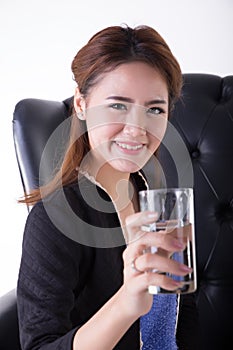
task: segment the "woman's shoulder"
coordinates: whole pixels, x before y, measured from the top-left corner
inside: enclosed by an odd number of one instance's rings
[[[48,214],[49,212],[48,208],[58,209],[59,207],[64,208],[64,202],[68,202],[69,203],[75,201],[76,206],[79,202],[81,206],[80,200],[79,187],[77,183],[72,183],[59,188],[54,191],[39,201],[33,206],[32,206],[30,211],[29,214],[29,218],[31,217],[35,218],[37,217],[45,219],[50,219]]]
[[[74,205],[77,207],[82,205],[77,197],[77,184],[72,184],[55,191],[54,193],[39,201],[31,208],[26,220],[24,234],[25,239],[33,239],[33,237],[38,241],[44,242],[46,244],[50,244],[53,240],[60,244],[66,245],[68,244],[80,248],[76,238],[74,240],[74,220],[77,221],[77,216],[73,209]]]

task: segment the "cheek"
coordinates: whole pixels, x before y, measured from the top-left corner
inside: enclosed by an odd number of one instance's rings
[[[153,154],[155,154],[153,153],[157,150],[161,143],[161,139],[156,138],[155,136],[149,135],[149,138],[148,136],[149,141],[148,148],[152,155]]]
[[[90,144],[91,148],[97,147],[97,146],[105,143],[110,141],[114,139],[115,135],[117,135],[120,131],[123,128],[119,125],[115,124],[108,124],[108,125],[96,127],[91,129],[88,129],[89,139]]]
[[[157,122],[152,124],[147,128],[148,132],[149,144],[149,148],[152,148],[157,149],[160,144],[162,141],[166,132],[168,122],[167,118],[163,117],[155,121]]]
[[[167,128],[168,120],[166,116],[159,116],[154,119],[149,119],[149,121],[147,123],[147,131],[153,136],[161,141],[162,141],[163,138]]]

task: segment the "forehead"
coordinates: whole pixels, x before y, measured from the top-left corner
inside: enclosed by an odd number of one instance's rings
[[[168,99],[168,90],[167,85],[165,80],[162,76],[159,71],[148,64],[141,62],[132,62],[128,63],[122,64],[116,68],[109,72],[102,74],[99,78],[97,84],[93,88],[90,93],[91,101],[95,97],[104,98],[112,94],[117,95],[121,95],[134,98],[132,99],[154,99],[155,97],[159,97],[164,99]]]

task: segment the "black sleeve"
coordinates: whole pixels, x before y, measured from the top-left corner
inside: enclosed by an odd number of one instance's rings
[[[189,294],[185,294],[180,296],[179,316],[177,330],[177,344],[179,350],[198,350],[199,330],[198,312],[195,297],[195,293],[191,293]]]
[[[79,266],[82,259],[82,250],[81,246],[65,236],[56,229],[49,219],[41,203],[37,203],[31,211],[28,217],[25,228],[22,251],[22,255],[18,279],[17,296],[19,322],[20,338],[22,350],[32,350],[36,349],[45,350],[71,350],[73,338],[76,331],[81,325],[73,325],[71,315],[75,303],[74,290],[80,282]]]

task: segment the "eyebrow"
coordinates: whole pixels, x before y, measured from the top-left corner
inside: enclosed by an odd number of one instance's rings
[[[130,103],[134,103],[135,101],[131,98],[122,96],[118,96],[114,95],[112,96],[110,96],[105,99],[108,100],[116,100]],[[148,106],[152,104],[167,104],[167,101],[165,99],[159,98],[155,98],[157,99],[151,100],[145,103],[145,106]]]

